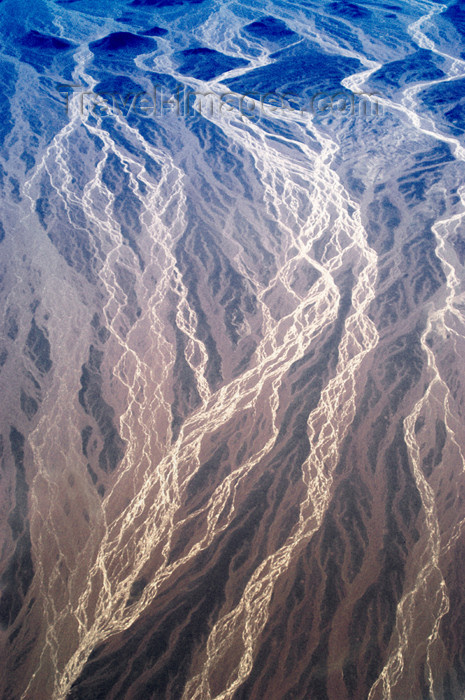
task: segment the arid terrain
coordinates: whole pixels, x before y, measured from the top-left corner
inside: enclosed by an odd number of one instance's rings
[[[0,4],[3,117],[0,122],[0,296],[2,304],[0,354],[0,698],[10,700],[461,700],[465,695],[465,138],[465,14],[462,4],[408,0],[394,3],[253,0],[31,0],[30,4],[4,0]]]

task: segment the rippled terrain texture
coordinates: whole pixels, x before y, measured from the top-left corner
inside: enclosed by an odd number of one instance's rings
[[[394,4],[317,0],[5,0],[1,1],[1,68],[0,385],[0,697],[4,700],[345,700],[458,700],[465,696],[465,142],[465,12],[463,4],[394,0]]]

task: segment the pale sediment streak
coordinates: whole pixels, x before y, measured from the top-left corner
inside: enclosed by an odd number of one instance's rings
[[[354,251],[362,260],[352,298],[353,311],[345,322],[345,330],[339,349],[339,359],[335,374],[323,391],[318,405],[308,417],[308,431],[312,452],[303,465],[303,479],[307,489],[307,496],[300,506],[300,520],[294,532],[280,549],[266,558],[253,573],[237,606],[218,620],[208,638],[204,665],[201,673],[190,680],[185,689],[183,698],[196,700],[212,698],[208,676],[221,665],[223,659],[236,641],[241,640],[242,653],[224,691],[215,696],[216,700],[227,700],[246,679],[251,671],[256,647],[268,618],[268,608],[276,581],[288,568],[294,555],[311,537],[320,525],[330,498],[333,473],[338,461],[341,445],[355,414],[358,372],[365,356],[376,347],[378,336],[376,329],[367,312],[373,298],[377,273],[377,256],[367,244],[358,209],[352,222],[345,209],[350,200],[331,168],[332,157],[337,150],[335,145],[321,135],[322,154],[314,159],[313,171],[319,173],[317,180],[321,189],[312,192],[315,219],[310,226],[304,226],[298,238],[304,238],[307,228],[323,231],[331,218],[322,225],[330,205],[339,212],[340,220],[333,224],[333,233],[323,255],[323,265],[313,262],[324,275],[331,276],[340,268],[348,251]],[[344,225],[349,232],[350,245],[345,248],[339,236]],[[324,212],[321,221],[318,212]]]
[[[440,627],[442,619],[449,611],[449,597],[441,566],[441,557],[463,531],[463,521],[457,524],[451,536],[442,532],[437,512],[435,491],[425,475],[421,464],[422,430],[417,430],[417,420],[425,413],[433,416],[436,409],[443,415],[448,442],[461,468],[465,470],[465,457],[455,434],[461,418],[454,414],[454,401],[447,383],[441,375],[433,345],[427,340],[448,335],[464,337],[464,318],[454,303],[463,297],[463,285],[450,256],[448,237],[458,223],[463,221],[465,200],[463,186],[459,191],[462,207],[462,212],[436,222],[432,228],[436,241],[436,253],[446,277],[445,285],[447,293],[444,304],[434,309],[435,301],[431,303],[425,328],[421,337],[421,347],[427,360],[426,369],[427,389],[404,422],[404,435],[415,480],[421,498],[424,517],[422,533],[413,554],[419,562],[412,587],[404,593],[397,607],[395,635],[391,643],[391,652],[379,677],[370,691],[369,700],[381,697],[386,700],[399,697],[397,687],[412,669],[419,637],[425,641],[425,679],[432,697],[442,692],[439,685],[441,681],[440,669],[434,667],[432,659],[436,646],[441,644]],[[464,70],[465,62],[456,59],[451,66],[452,75],[444,79],[429,81],[405,90],[403,104],[400,108],[420,131],[451,146],[458,161],[465,163],[465,150],[456,138],[442,135],[431,117],[426,120],[414,115],[415,96],[422,88],[456,79],[459,66]],[[432,7],[429,13],[410,26],[411,35],[420,47],[449,58],[435,47],[435,43],[420,30],[435,14],[445,11],[446,5]]]
[[[377,335],[365,312],[373,296],[377,257],[366,245],[358,211],[351,219],[346,209],[351,202],[330,167],[337,146],[321,136],[322,154],[318,157],[302,144],[308,162],[296,164],[291,158],[279,158],[255,125],[251,133],[227,124],[226,133],[248,150],[262,170],[267,209],[281,214],[283,229],[298,251],[294,263],[301,259],[311,263],[322,275],[307,295],[297,299],[297,309],[277,324],[272,323],[263,300],[267,287],[258,291],[267,321],[253,368],[212,395],[204,379],[207,352],[196,336],[196,319],[173,256],[173,236],[184,231],[183,174],[161,153],[132,131],[131,136],[163,166],[158,188],[146,178],[138,162],[115,143],[99,125],[85,124],[88,132],[99,136],[104,145],[93,179],[88,183],[81,198],[75,193],[65,156],[68,140],[82,120],[76,110],[65,128],[55,138],[25,190],[33,208],[35,179],[46,170],[54,192],[73,223],[70,204],[81,204],[106,256],[99,273],[106,302],[104,313],[112,336],[122,350],[114,372],[125,391],[127,408],[120,419],[120,430],[129,447],[113,486],[99,509],[98,527],[74,561],[65,562],[69,570],[66,586],[60,578],[58,561],[51,573],[42,570],[40,554],[49,538],[56,541],[56,550],[63,551],[52,512],[48,522],[32,529],[41,533],[34,546],[47,627],[41,658],[23,697],[31,697],[41,683],[41,673],[55,669],[53,699],[63,698],[97,643],[134,622],[155,596],[160,585],[213,540],[230,522],[234,512],[234,492],[240,480],[270,451],[277,434],[278,391],[289,367],[336,317],[339,293],[333,277],[355,252],[363,261],[353,297],[354,310],[347,320],[336,374],[324,391],[319,405],[309,420],[309,435],[315,437],[315,425],[323,419],[323,428],[304,471],[309,495],[302,507],[300,523],[290,542],[255,572],[240,603],[247,612],[244,655],[237,677],[244,679],[253,654],[253,640],[266,622],[266,608],[276,579],[287,566],[294,550],[316,529],[329,496],[329,485],[340,442],[353,416],[357,371],[366,353],[376,345]],[[144,182],[150,195],[143,201],[145,226],[158,240],[164,259],[164,272],[156,294],[144,297],[152,327],[152,356],[156,350],[164,365],[160,390],[148,406],[138,398],[155,385],[149,361],[140,356],[132,342],[133,329],[122,335],[118,324],[127,296],[119,284],[113,267],[123,246],[120,230],[112,212],[114,197],[102,180],[102,171],[110,153],[117,154],[129,179],[131,191],[137,196],[136,178]],[[171,538],[184,521],[175,522],[181,491],[198,465],[203,435],[216,429],[240,410],[254,411],[259,399],[268,400],[272,433],[257,451],[216,489],[208,509],[206,534],[187,555],[168,565]],[[157,403],[167,415],[170,410],[163,393],[175,357],[163,334],[163,316],[157,312],[168,290],[178,292],[177,321],[189,340],[188,355],[202,399],[202,406],[186,421],[175,444],[169,448],[169,437],[156,436],[152,410]],[[47,463],[47,445],[60,443],[65,433],[58,414],[67,397],[59,393],[56,404],[57,422],[42,421],[30,439],[38,472],[32,488],[32,501],[45,481],[51,507],[59,496]],[[138,602],[128,609],[125,605],[132,584],[156,547],[161,547],[164,562]],[[128,473],[145,476],[141,487],[124,511],[108,523],[106,513]],[[58,657],[61,634],[65,627],[72,631],[74,650],[64,668],[59,668]],[[299,208],[310,198],[307,190],[294,179],[307,176],[310,167],[314,178],[311,216],[299,216]],[[170,229],[153,212],[168,206],[171,199],[179,213]],[[319,261],[312,253],[313,242],[330,226],[334,229]],[[289,291],[292,266],[284,262],[277,276]],[[78,384],[70,369],[62,375],[62,388]],[[329,468],[323,466],[323,455],[329,441],[334,441]],[[59,581],[66,595],[58,610],[54,585]],[[154,445],[165,454],[154,467],[152,453]],[[79,438],[72,427],[69,442],[79,445]],[[136,466],[132,457],[136,443],[141,455]],[[197,347],[202,361],[197,365],[192,361]],[[221,619],[211,636],[221,635]],[[80,77],[93,84],[80,65]],[[343,419],[334,417],[339,409]]]
[[[59,488],[55,481],[56,475],[47,459],[50,444],[62,445],[62,464],[80,461],[79,454],[74,452],[74,446],[79,444],[78,432],[64,418],[68,412],[60,410],[70,402],[65,389],[78,384],[71,368],[81,366],[78,360],[58,368],[59,385],[54,406],[40,422],[30,437],[37,473],[31,491],[33,529],[39,536],[33,544],[36,564],[36,585],[40,585],[46,627],[45,638],[40,660],[23,697],[29,697],[34,691],[35,678],[39,675],[43,664],[54,669],[56,685],[60,683],[61,671],[57,659],[61,635],[66,625],[68,636],[81,635],[87,629],[89,611],[83,601],[93,593],[88,587],[79,595],[80,588],[87,579],[86,570],[89,561],[101,556],[95,551],[100,538],[104,545],[109,529],[105,522],[105,509],[111,501],[112,492],[108,495],[102,509],[94,503],[99,512],[99,521],[82,552],[74,553],[75,560],[66,561],[58,526],[53,521],[52,508],[59,503]],[[156,436],[154,416],[160,408],[168,414],[170,409],[164,394],[165,384],[172,358],[170,345],[166,342],[162,324],[155,315],[157,306],[161,304],[170,284],[169,264],[166,264],[165,275],[158,287],[159,298],[148,297],[147,302],[148,313],[155,316],[152,326],[152,342],[159,347],[159,357],[163,357],[164,375],[161,382],[153,381],[151,367],[131,345],[131,333],[124,339],[114,325],[120,309],[125,302],[125,293],[118,286],[109,262],[121,246],[118,223],[110,215],[111,196],[102,183],[101,172],[108,153],[117,151],[116,146],[99,130],[99,135],[104,138],[103,156],[81,200],[87,220],[95,225],[95,231],[102,231],[102,246],[111,241],[112,248],[107,251],[107,259],[99,274],[108,300],[105,310],[111,331],[121,347],[121,357],[114,371],[127,391],[127,408],[121,419],[121,431],[129,446],[126,465],[119,479],[127,468],[148,469],[157,444],[164,448],[168,439]],[[48,171],[52,187],[68,212],[68,203],[78,200],[70,188],[71,176],[65,163],[66,141],[80,118],[75,114],[69,124],[53,141],[35,174],[34,179],[44,170]],[[179,199],[180,214],[182,218],[182,190],[172,178],[168,185],[173,168],[168,162],[160,182],[160,191],[171,189],[170,195],[161,204],[167,206],[170,199]],[[139,427],[144,437],[138,465],[131,462],[132,434]],[[43,556],[54,540],[60,556],[52,571],[44,572],[42,562],[47,558]],[[174,268],[174,259],[164,239],[171,231],[158,220],[156,231],[164,230],[165,235],[158,238],[158,243],[164,250],[168,262]],[[96,575],[101,576],[102,600],[111,595],[111,585],[106,569],[97,565]],[[159,195],[156,190],[148,199],[147,210],[151,228],[155,217],[154,212],[162,210],[157,201]],[[160,387],[148,404],[140,406],[139,396],[146,386]],[[107,203],[102,213],[95,214],[93,200],[95,196]],[[44,518],[43,511],[44,489],[48,490],[49,516]],[[140,165],[119,154],[127,169],[132,165],[140,171]],[[68,581],[61,578],[60,567],[63,562],[69,571]],[[164,500],[165,489],[163,483],[159,487],[160,501]],[[24,188],[33,205],[33,199],[29,192],[32,182]],[[125,368],[128,363],[132,376],[127,378]],[[68,602],[61,600],[67,591]],[[57,609],[57,598],[63,609]],[[57,584],[62,592],[57,596]],[[65,318],[62,328],[68,327]],[[74,598],[78,594],[77,605]]]
[[[415,405],[412,412],[404,421],[404,434],[417,487],[421,497],[425,520],[423,526],[426,544],[421,537],[419,544],[424,549],[418,554],[419,566],[413,587],[404,594],[397,607],[395,640],[390,656],[368,697],[397,698],[395,687],[409,667],[409,660],[415,656],[413,646],[418,638],[418,627],[426,628],[426,675],[430,692],[435,698],[436,686],[440,681],[430,661],[435,645],[441,642],[439,634],[441,621],[449,610],[449,598],[445,581],[440,566],[441,555],[450,547],[463,531],[463,521],[456,526],[457,531],[448,536],[441,531],[436,505],[435,492],[423,472],[420,455],[422,430],[416,430],[417,419],[426,411],[440,410],[443,414],[448,439],[461,466],[465,471],[465,457],[455,434],[461,419],[454,414],[452,395],[446,381],[442,378],[434,351],[428,341],[434,331],[436,337],[444,337],[448,334],[457,335],[457,321],[463,330],[465,325],[463,316],[454,305],[454,300],[463,295],[462,284],[454,267],[445,256],[446,240],[452,226],[464,220],[465,213],[459,213],[446,219],[436,222],[433,229],[436,239],[436,253],[446,274],[447,295],[444,306],[430,311],[427,323],[421,337],[421,347],[427,359],[428,388]],[[465,205],[463,187],[461,193],[462,205]],[[464,338],[464,330],[458,336]]]

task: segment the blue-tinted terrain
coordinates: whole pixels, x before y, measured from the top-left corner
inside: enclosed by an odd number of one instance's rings
[[[245,0],[2,0],[0,66],[0,300],[0,697],[5,700],[457,700],[465,696],[465,594],[462,571],[465,546],[465,13],[462,2],[376,2]]]
[[[447,126],[455,134],[463,137],[465,129],[465,78],[458,78],[444,82],[440,82],[430,87],[426,88],[419,93],[419,97],[426,109],[433,110],[440,120],[443,128],[447,131]]]
[[[446,77],[446,73],[444,73],[440,66],[444,64],[444,57],[437,57],[434,52],[421,49],[399,60],[386,63],[373,73],[371,77],[371,83],[377,86],[381,89],[389,88],[398,90],[409,84],[415,84],[439,80]]]
[[[272,16],[266,16],[244,26],[243,31],[246,35],[255,38],[258,43],[262,46],[268,43],[273,44],[278,44],[289,43],[290,40],[299,40],[299,34],[289,29],[285,22]]]
[[[247,65],[249,61],[239,58],[229,57],[213,49],[203,48],[197,48],[187,49],[181,52],[180,57],[182,62],[178,69],[181,74],[194,77],[198,80],[207,81],[212,79],[228,71]]]

